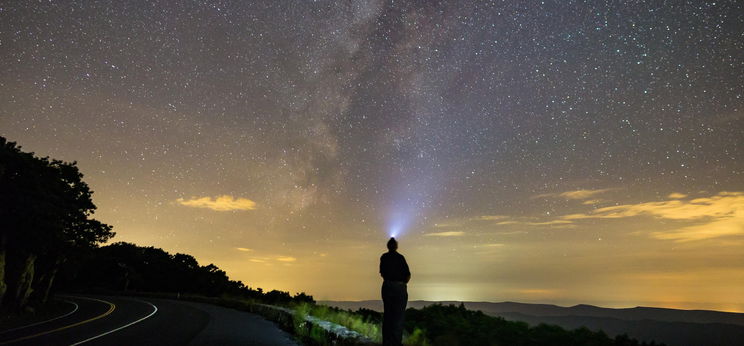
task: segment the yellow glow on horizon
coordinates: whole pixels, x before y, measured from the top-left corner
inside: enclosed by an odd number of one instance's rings
[[[722,270],[735,260],[742,243],[735,234],[724,237],[702,237],[695,241],[682,242],[658,236],[664,234],[676,234],[683,230],[702,232],[705,225],[716,225],[721,222],[733,224],[740,218],[739,208],[744,192],[724,192],[705,196],[671,200],[620,204],[597,208],[576,202],[562,215],[509,216],[504,213],[444,220],[432,220],[430,227],[410,231],[400,242],[400,252],[406,256],[413,275],[409,287],[410,300],[492,301],[516,301],[569,306],[582,303],[610,307],[652,306],[685,309],[709,309],[741,311],[744,307],[738,288],[744,287],[744,274],[744,269]],[[198,222],[209,222],[205,234],[188,234],[181,238],[178,247],[153,235],[159,229],[187,227],[190,219],[164,219],[162,224],[126,228],[126,230],[142,230],[136,235],[123,231],[127,222],[116,222],[122,240],[163,247],[167,251],[193,254],[201,264],[213,263],[226,271],[231,278],[242,281],[250,287],[309,293],[319,300],[359,300],[378,299],[381,280],[377,271],[379,257],[385,250],[386,237],[380,232],[378,242],[350,237],[332,237],[311,243],[289,242],[282,233],[263,233],[255,231],[254,220],[267,217],[273,211],[261,209],[253,213],[214,213],[215,217],[192,216]],[[183,215],[183,208],[171,205],[174,215]]]

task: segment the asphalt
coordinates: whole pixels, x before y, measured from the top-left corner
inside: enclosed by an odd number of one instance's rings
[[[102,296],[76,296],[60,297],[69,303],[69,310],[56,319],[39,324],[4,331],[0,330],[0,345],[166,345],[299,345],[291,335],[281,330],[274,324],[255,314],[207,304],[167,299]]]

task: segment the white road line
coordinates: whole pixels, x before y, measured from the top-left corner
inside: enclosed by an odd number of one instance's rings
[[[94,321],[107,316],[113,312],[116,307],[113,303],[93,298],[75,297],[81,299],[86,299],[100,302],[109,305],[109,310],[102,314],[88,319],[54,329],[45,331],[31,335],[29,335],[14,339],[6,341],[1,341],[0,344],[1,345],[7,344],[30,339],[49,334],[57,332],[71,328]]]
[[[76,312],[79,308],[78,304],[74,302],[67,300],[63,300],[64,302],[72,304],[74,306],[73,310],[60,316],[55,317],[50,319],[39,322],[6,330],[0,332],[0,334],[2,334],[23,329],[26,328],[35,326],[50,322],[56,320],[66,317]]]
[[[76,346],[93,340],[126,328],[142,321],[154,315],[158,310],[158,309],[155,305],[151,303],[146,301],[138,300],[138,301],[146,303],[153,307],[153,311],[151,313],[144,317],[114,329],[108,331],[103,333],[70,345],[72,346]]]

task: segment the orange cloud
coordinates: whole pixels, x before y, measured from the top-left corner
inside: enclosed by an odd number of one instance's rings
[[[237,198],[227,195],[223,195],[215,198],[208,197],[194,198],[187,200],[180,198],[176,200],[178,204],[191,207],[211,209],[217,211],[227,211],[250,210],[256,209],[256,204],[254,201],[244,198]]]
[[[245,252],[249,252],[253,251],[253,250],[249,248],[238,247],[234,248],[239,251]]]
[[[687,196],[686,194],[678,193],[675,192],[668,195],[668,198],[673,199],[679,199],[686,198]]]
[[[275,259],[278,261],[283,262],[295,262],[297,259],[295,257],[287,256],[279,256]]]

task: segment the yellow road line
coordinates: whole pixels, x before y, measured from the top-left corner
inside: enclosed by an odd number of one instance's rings
[[[62,315],[53,318],[38,322],[18,327],[12,329],[8,329],[1,332],[0,331],[0,335],[11,332],[31,327],[36,326],[43,324],[72,315],[74,313],[78,310],[79,307],[77,303],[67,300],[61,300],[74,305],[73,310]]]
[[[74,297],[77,298],[92,300],[104,303],[110,306],[109,310],[102,314],[86,320],[78,322],[65,326],[31,335],[22,337],[8,341],[0,342],[0,345],[3,345],[25,340],[45,335],[64,330],[94,321],[107,316],[112,313],[116,309],[116,305],[110,302],[92,298]]]

